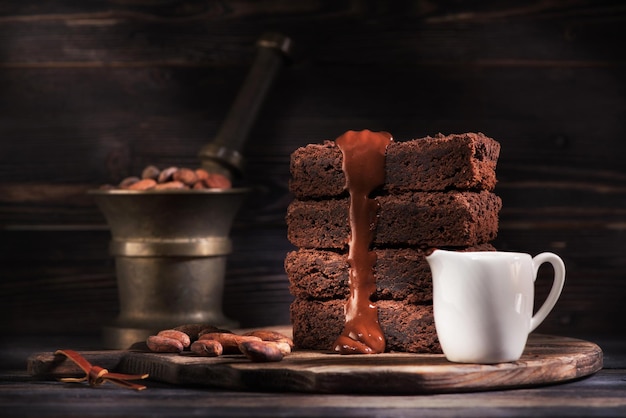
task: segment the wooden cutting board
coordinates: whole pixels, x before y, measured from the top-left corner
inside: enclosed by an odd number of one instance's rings
[[[344,356],[329,352],[311,351],[296,351],[282,361],[274,363],[253,363],[239,355],[229,355],[216,358],[198,357],[190,353],[168,354],[134,351],[97,351],[81,353],[93,364],[121,373],[150,373],[150,379],[178,385],[197,384],[233,390],[268,391],[288,391],[326,393],[350,393],[403,394],[465,392],[526,387],[563,382],[593,374],[602,368],[603,352],[596,344],[578,339],[545,335],[530,335],[523,357],[519,361],[492,365],[449,363],[443,355],[398,353]],[[29,370],[32,375],[44,378],[66,377],[77,374],[80,370],[62,356],[55,356],[51,353],[40,353],[30,357],[28,361]]]

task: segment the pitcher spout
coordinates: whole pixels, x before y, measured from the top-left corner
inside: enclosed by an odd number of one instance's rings
[[[441,250],[436,248],[432,248],[434,249],[429,249],[426,253],[426,254],[425,258],[429,265],[431,269],[436,268],[437,265],[441,263],[441,258],[444,256],[445,250]]]
[[[435,273],[444,268],[445,265],[449,266],[456,265],[460,261],[463,253],[460,253],[456,251],[445,250],[439,249],[433,249],[427,253],[425,258],[429,265],[432,273]]]
[[[443,251],[436,248],[430,248],[426,250],[425,251],[425,257],[428,259],[432,259],[437,257],[439,255],[435,255],[435,253],[439,253],[439,252]]]
[[[428,262],[431,263],[446,257],[446,256],[451,253],[455,253],[452,251],[444,250],[436,248],[432,248],[427,251],[425,257]]]

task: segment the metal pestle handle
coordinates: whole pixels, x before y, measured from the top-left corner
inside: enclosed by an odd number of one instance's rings
[[[269,33],[263,35],[257,42],[258,52],[252,67],[214,140],[202,148],[199,153],[203,168],[210,172],[218,172],[230,178],[241,176],[244,163],[241,151],[263,103],[278,73],[292,49],[292,42],[290,38],[277,33]]]

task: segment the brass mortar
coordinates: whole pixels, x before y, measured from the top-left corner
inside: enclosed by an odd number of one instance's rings
[[[226,328],[238,326],[236,322],[222,313],[222,302],[227,255],[233,250],[229,235],[234,218],[248,190],[237,188],[224,190],[171,190],[153,191],[95,190],[90,192],[106,219],[111,231],[110,254],[115,257],[120,313],[114,323],[104,329],[104,342],[107,348],[126,349],[161,330],[189,323],[207,323]]]

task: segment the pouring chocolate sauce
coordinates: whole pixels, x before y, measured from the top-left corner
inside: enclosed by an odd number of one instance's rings
[[[350,195],[349,216],[351,232],[348,257],[350,294],[345,306],[345,329],[335,343],[335,350],[342,354],[358,354],[381,353],[385,351],[385,337],[378,320],[378,310],[371,299],[377,290],[373,269],[376,259],[376,254],[370,250],[376,227],[379,205],[377,201],[369,197],[374,190],[385,183],[385,162],[386,148],[392,140],[390,133],[365,131],[348,131],[335,140],[343,155],[343,168],[346,178],[346,184]]]

